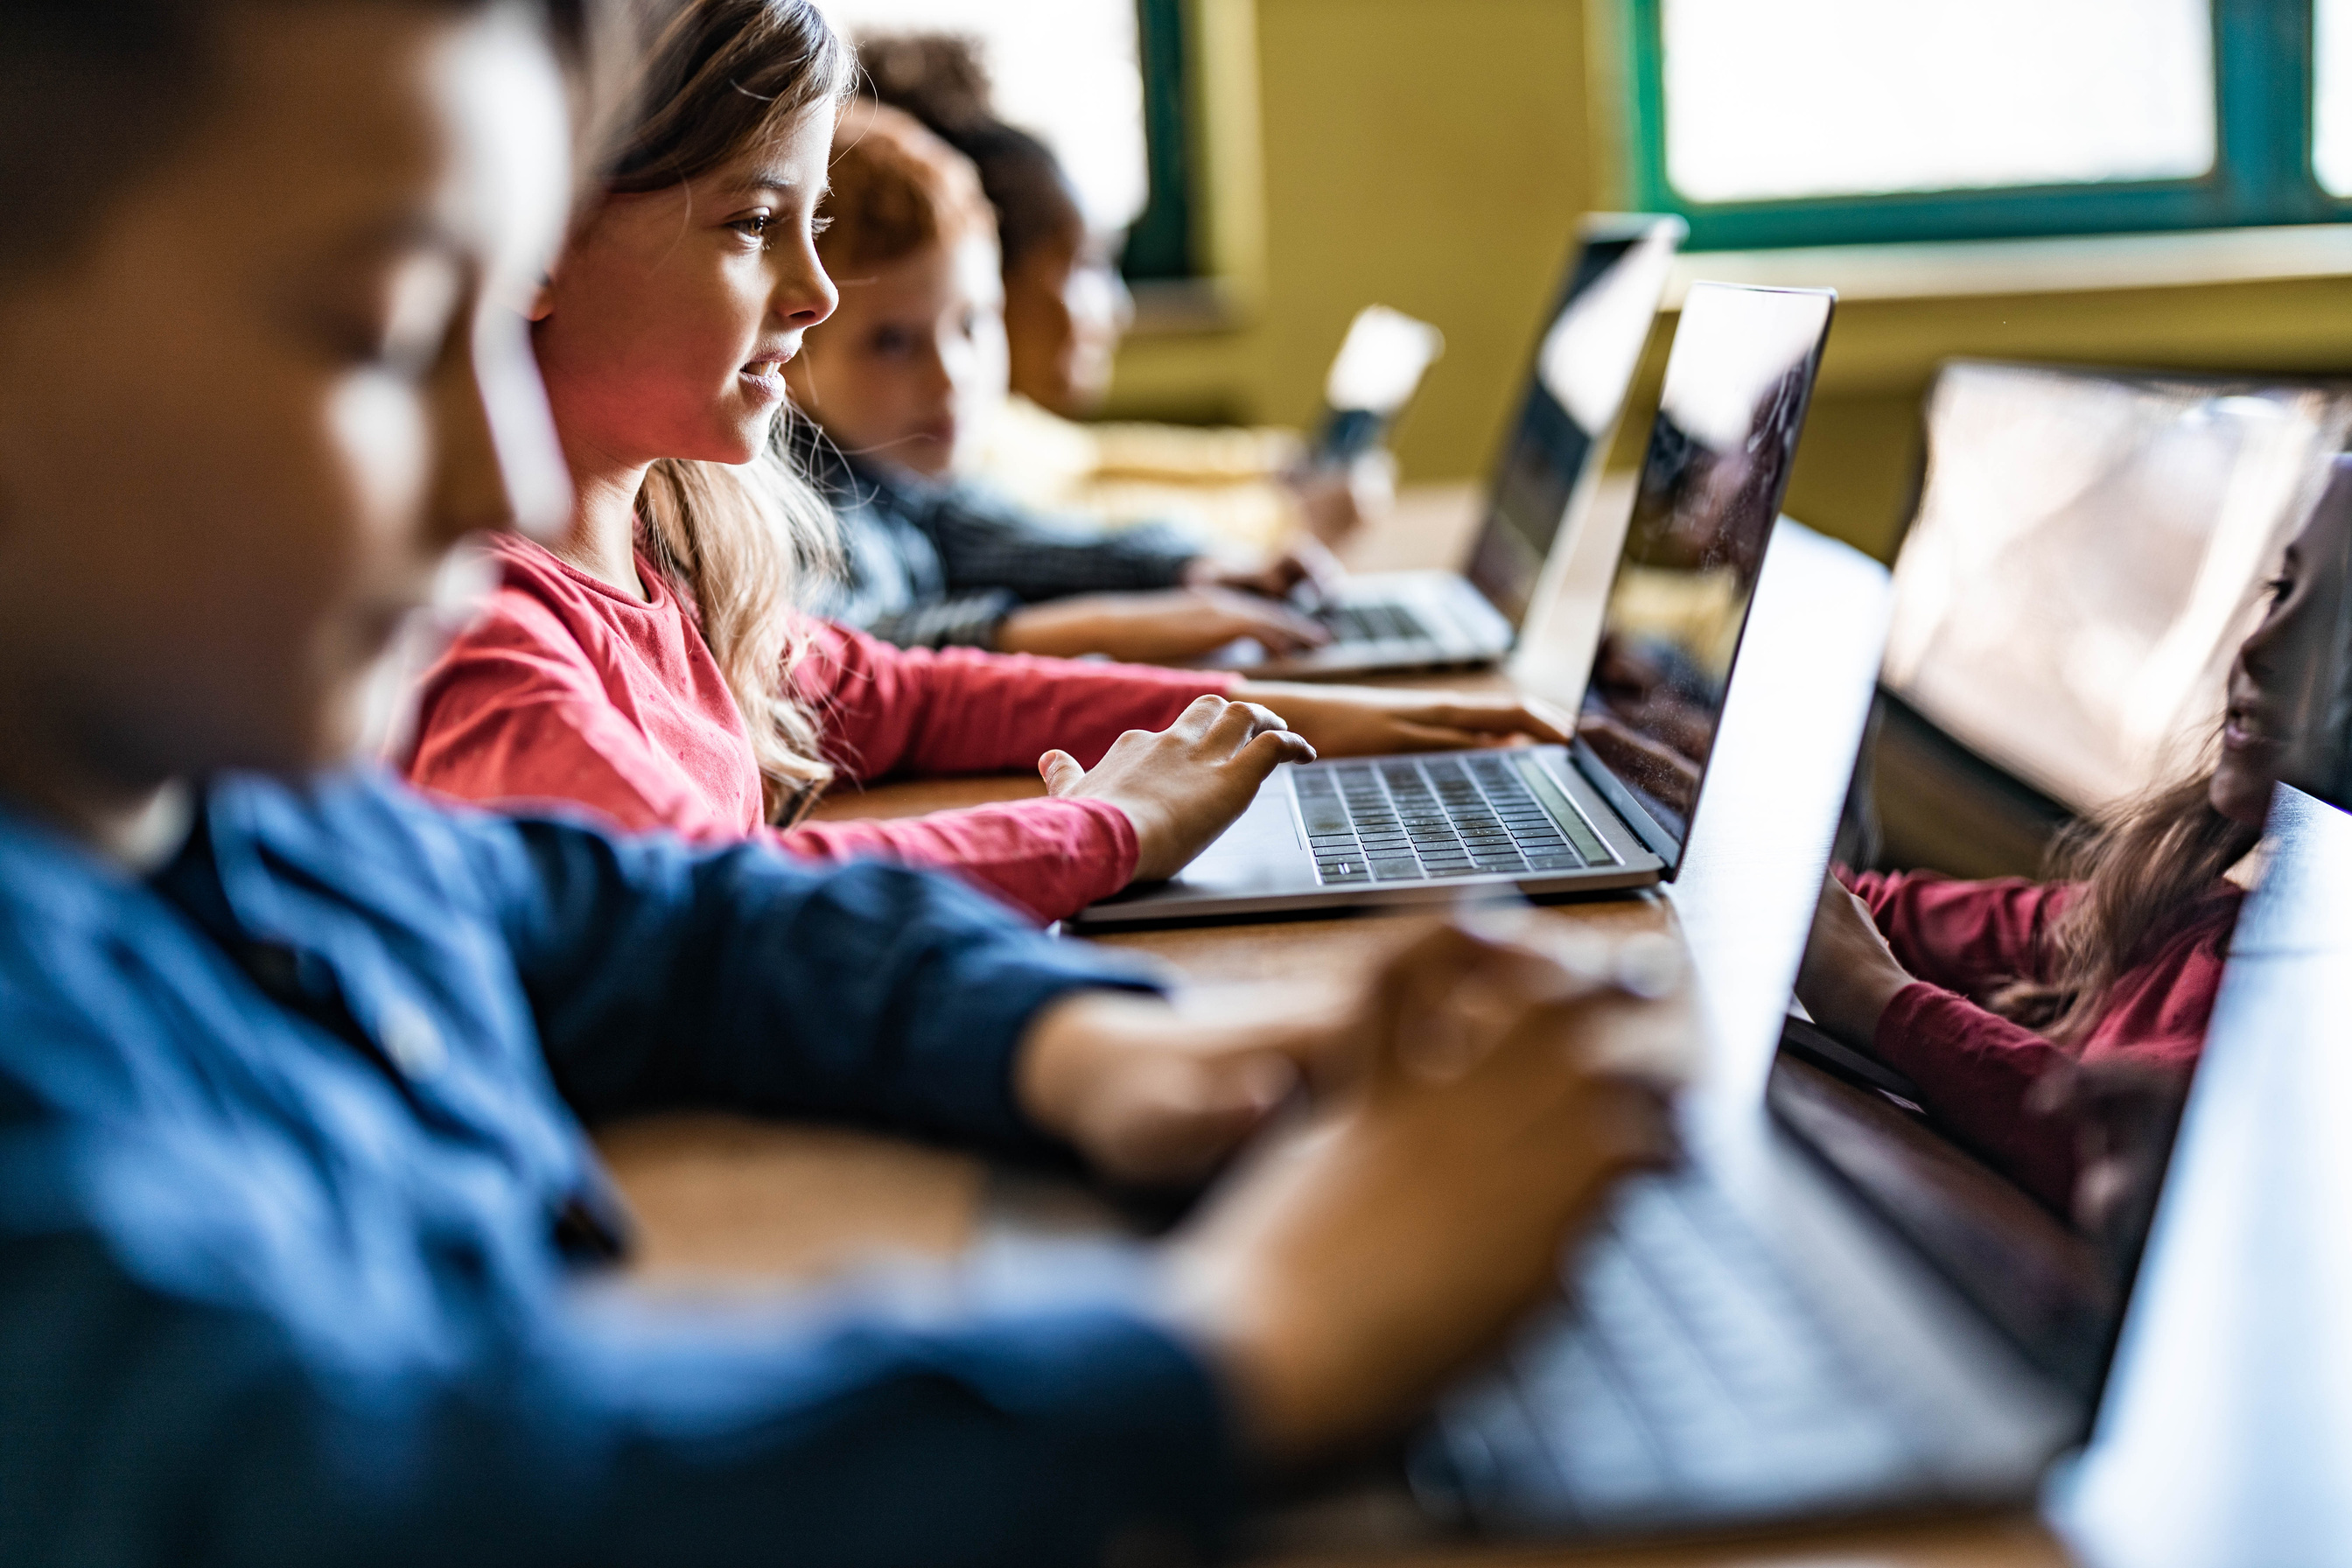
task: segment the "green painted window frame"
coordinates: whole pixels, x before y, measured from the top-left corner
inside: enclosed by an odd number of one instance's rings
[[[1143,86],[1149,184],[1146,207],[1129,228],[1121,259],[1121,273],[1133,282],[1188,279],[1200,272],[1193,231],[1192,68],[1184,0],[1137,0],[1139,49]]]
[[[1817,245],[2083,235],[2342,221],[2352,213],[2352,201],[2331,196],[2319,185],[2312,168],[2314,0],[2214,0],[2217,147],[2213,170],[2196,180],[2112,183],[1717,204],[1688,201],[1673,189],[1665,169],[1663,0],[1622,0],[1622,35],[1626,47],[1629,194],[1638,208],[1680,214],[1691,226],[1686,249],[1767,248]]]

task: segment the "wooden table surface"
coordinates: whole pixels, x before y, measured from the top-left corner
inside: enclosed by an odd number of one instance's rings
[[[607,1129],[599,1141],[642,1226],[639,1276],[649,1289],[772,1289],[780,1281],[811,1280],[890,1252],[951,1258],[979,1234],[990,1205],[991,1174],[982,1162],[953,1152],[845,1131],[695,1114],[650,1119]],[[1717,744],[1717,769],[1772,778],[1772,786],[1731,790],[1711,783],[1679,883],[1669,897],[1654,893],[1548,908],[1544,920],[1679,931],[1690,949],[1697,978],[1697,1031],[1711,1051],[1770,1026],[1783,1004],[1826,846],[1826,829],[1790,831],[1789,824],[1835,814],[1852,744],[1831,736],[1810,763],[1787,739],[1806,722],[1804,692],[1820,689],[1824,661],[1866,685],[1876,661],[1874,628],[1830,625],[1784,640],[1777,669],[1753,648],[1743,653],[1741,690],[1793,690],[1796,702],[1733,705]],[[1792,1531],[1743,1542],[1596,1549],[1486,1549],[1381,1559],[1423,1565],[1573,1563],[1722,1568],[1958,1568],[1964,1563],[2042,1568],[2065,1560],[2037,1520],[2022,1516]],[[1105,943],[1150,954],[1194,982],[1289,986],[1354,974],[1428,917],[1377,916],[1214,926],[1122,934]],[[1348,552],[1358,569],[1407,567],[1458,559],[1469,531],[1470,491],[1454,487],[1406,495],[1391,524]],[[819,808],[825,816],[898,816],[1040,793],[1032,776],[918,781],[835,795]],[[1763,1062],[1751,1048],[1708,1069],[1731,1096],[1759,1091]],[[1416,679],[1411,684],[1492,689],[1507,683],[1499,673]],[[1309,1555],[1284,1559],[1297,1568],[1327,1568],[1361,1557]]]

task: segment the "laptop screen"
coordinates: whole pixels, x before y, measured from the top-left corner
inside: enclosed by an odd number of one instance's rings
[[[1627,531],[1603,609],[1601,632],[1583,700],[1579,754],[1597,787],[1671,868],[1677,868],[1713,744],[1759,573],[1780,505],[1835,298],[1829,290],[1772,289],[1699,283],[1685,297]]]
[[[1544,326],[1513,433],[1497,464],[1487,515],[1465,574],[1514,626],[1523,625],[1545,562],[1582,481],[1618,416],[1649,332],[1685,225],[1673,217],[1590,221]]]

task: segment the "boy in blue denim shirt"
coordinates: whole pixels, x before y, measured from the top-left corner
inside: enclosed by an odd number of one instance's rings
[[[593,30],[558,0],[16,0],[0,20],[0,1562],[1092,1562],[1131,1547],[1215,1551],[1242,1480],[1393,1422],[1543,1287],[1559,1240],[1615,1168],[1658,1155],[1655,1100],[1562,1048],[1617,994],[1523,950],[1441,930],[1397,955],[1336,1014],[1238,1025],[1199,1022],[1103,954],[1032,936],[957,886],[879,865],[815,872],[750,847],[714,851],[437,811],[346,763],[380,658],[463,534],[560,518],[567,499],[516,300],[563,224],[567,86],[556,45]],[[1165,1249],[1064,1257],[1010,1289],[975,1277],[947,1309],[816,1302],[707,1320],[578,1285],[625,1231],[576,1118],[689,1102],[853,1120],[1005,1149],[1066,1148],[1128,1175],[1197,1173],[1307,1073],[1353,1076],[1316,1124],[1223,1194]],[[831,46],[804,0],[716,0],[760,13]]]

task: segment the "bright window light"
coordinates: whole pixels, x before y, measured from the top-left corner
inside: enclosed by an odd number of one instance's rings
[[[1872,0],[1663,0],[1667,176],[1692,201],[1720,202],[2189,178],[2210,170],[2216,151],[2210,0],[1967,0],[1966,4]],[[2352,10],[2343,0],[2321,0],[2322,14]],[[2352,180],[2352,150],[2342,173]]]
[[[2317,0],[2315,8],[2315,127],[2313,154],[2314,172],[2322,187],[2335,196],[2352,196],[2352,0]]]
[[[1134,0],[817,0],[827,18],[847,37],[908,31],[957,33],[978,40],[1002,118],[1040,137],[1054,149],[1072,180],[1091,223],[1103,229],[1125,228],[1142,211],[1148,193],[1148,169]]]

